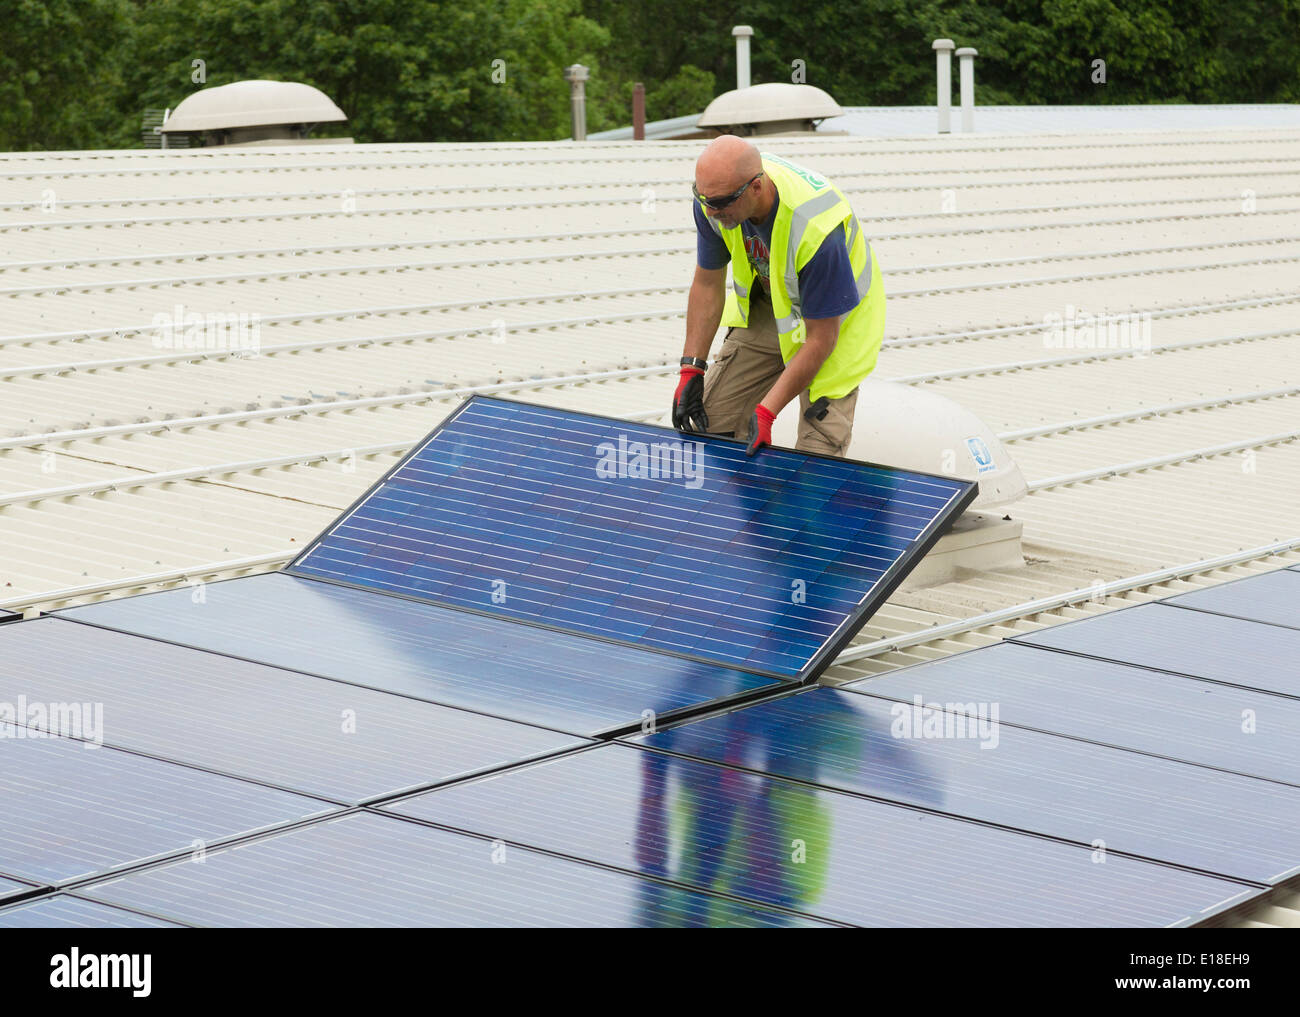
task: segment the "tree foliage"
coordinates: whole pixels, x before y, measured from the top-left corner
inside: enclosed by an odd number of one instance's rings
[[[360,141],[523,140],[567,137],[570,106],[562,69],[573,62],[588,65],[588,125],[591,132],[629,123],[633,85],[644,82],[650,120],[695,113],[735,82],[733,24],[751,24],[753,82],[803,80],[826,89],[843,105],[920,105],[934,102],[933,38],[945,36],[979,49],[977,98],[983,105],[1017,103],[1300,102],[1300,0],[996,0],[861,0],[796,4],[768,0],[634,3],[618,0],[0,0],[0,149],[125,147],[138,145],[144,110],[173,107],[196,89],[257,77],[308,82],[323,90],[350,115],[345,130]]]

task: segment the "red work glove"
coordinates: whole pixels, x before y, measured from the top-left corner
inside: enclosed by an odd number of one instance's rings
[[[754,456],[761,446],[771,446],[772,436],[772,426],[776,418],[767,408],[760,403],[752,414],[749,426],[747,456]]]
[[[679,383],[673,398],[672,409],[672,424],[677,429],[683,431],[708,432],[708,420],[703,405],[703,369],[684,365],[681,370]]]

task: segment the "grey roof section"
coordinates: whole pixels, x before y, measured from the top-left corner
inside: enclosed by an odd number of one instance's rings
[[[1300,104],[1078,105],[976,106],[974,112],[974,134],[1070,134],[1093,131],[1136,131],[1231,128],[1300,127]],[[891,137],[938,135],[936,106],[861,106],[846,108],[818,130],[816,134]],[[703,113],[646,122],[646,141],[677,137],[695,128]],[[633,130],[630,126],[588,134],[588,141],[632,141]],[[954,136],[960,136],[960,105],[954,99],[952,119]]]
[[[1228,128],[1300,127],[1300,104],[982,106],[977,104],[974,113],[975,134],[1072,134],[1089,131],[1137,131]],[[844,114],[825,127],[825,133],[846,132],[852,135],[886,137],[937,134],[937,109],[932,106],[902,106],[898,107],[846,107]],[[955,136],[959,136],[960,106],[954,100],[952,120]]]
[[[694,132],[702,113],[696,113],[683,116],[645,123],[645,140],[660,140],[676,137],[686,132]],[[588,134],[587,141],[632,141],[635,134],[632,125]]]

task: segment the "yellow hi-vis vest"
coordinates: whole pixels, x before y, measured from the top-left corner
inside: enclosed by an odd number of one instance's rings
[[[878,263],[845,196],[828,180],[778,156],[764,155],[763,170],[776,187],[780,201],[772,229],[769,266],[769,289],[783,360],[788,364],[806,338],[806,327],[801,314],[797,274],[816,253],[823,241],[838,226],[843,225],[852,269],[856,278],[859,303],[852,311],[841,317],[837,344],[810,384],[810,398],[841,398],[855,389],[874,369],[884,333],[885,295]],[[746,253],[741,225],[725,230],[714,218],[705,217],[725,242],[731,255],[732,288],[727,297],[721,325],[744,327],[748,321],[750,295],[755,275]]]

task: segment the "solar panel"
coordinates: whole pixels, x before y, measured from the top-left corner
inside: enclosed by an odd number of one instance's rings
[[[1300,785],[1300,702],[1111,662],[1004,642],[840,686],[845,691],[911,704],[919,695],[924,703],[965,702],[999,703],[999,722],[1038,729],[1270,779]]]
[[[7,622],[21,620],[21,615],[2,609],[0,609],[0,624]]]
[[[348,584],[788,678],[811,678],[856,631],[977,492],[974,483],[792,451],[766,449],[751,460],[740,442],[688,438],[670,429],[478,396],[467,401],[292,563],[289,573]]]
[[[84,900],[64,894],[57,894],[52,896],[17,905],[0,911],[0,928],[176,928],[176,924],[118,908]]]
[[[0,724],[0,795],[4,802],[4,835],[0,839],[0,870],[41,883],[57,884],[173,852],[199,852],[207,844],[239,834],[324,813],[329,807],[319,801],[138,755],[63,738],[35,737],[33,729]],[[104,724],[112,725],[112,716],[104,711]]]
[[[356,813],[207,855],[204,865],[174,863],[87,886],[78,891],[83,895],[204,926],[302,927],[307,926],[669,926],[688,925],[777,926],[812,923],[804,920],[506,844],[497,844],[372,813]]]
[[[1197,921],[1243,894],[1241,884],[1116,855],[1103,865],[1094,864],[1091,849],[872,801],[849,794],[619,744],[607,745],[406,799],[385,809],[509,842],[524,844],[816,916],[864,926],[1159,926]]]
[[[781,680],[473,614],[281,574],[269,574],[207,585],[201,605],[187,588],[60,611],[59,616],[385,691],[583,736],[637,729],[648,715],[664,719],[684,709],[789,685]]]
[[[640,738],[650,746],[917,806],[1087,845],[1103,841],[1106,851],[1127,853],[1244,880],[1272,884],[1300,870],[1300,832],[1293,820],[1300,811],[1300,788],[1274,783],[1005,725],[975,722],[959,724],[956,712],[926,712],[856,694],[820,688]]]
[[[1083,620],[1056,625],[1025,636],[1014,637],[1017,642],[1108,659],[1257,690],[1300,697],[1300,670],[1293,663],[1300,655],[1300,632],[1287,628],[1170,607],[1157,602],[1119,610]]]
[[[1245,578],[1220,585],[1167,598],[1161,602],[1167,605],[1190,608],[1260,622],[1300,629],[1300,575],[1287,568],[1266,574]]]
[[[107,725],[102,737],[110,744],[351,804],[370,798],[455,778],[583,744],[583,739],[502,720],[60,619],[42,618],[0,633],[0,701],[13,701],[21,694],[53,702],[102,703]]]

